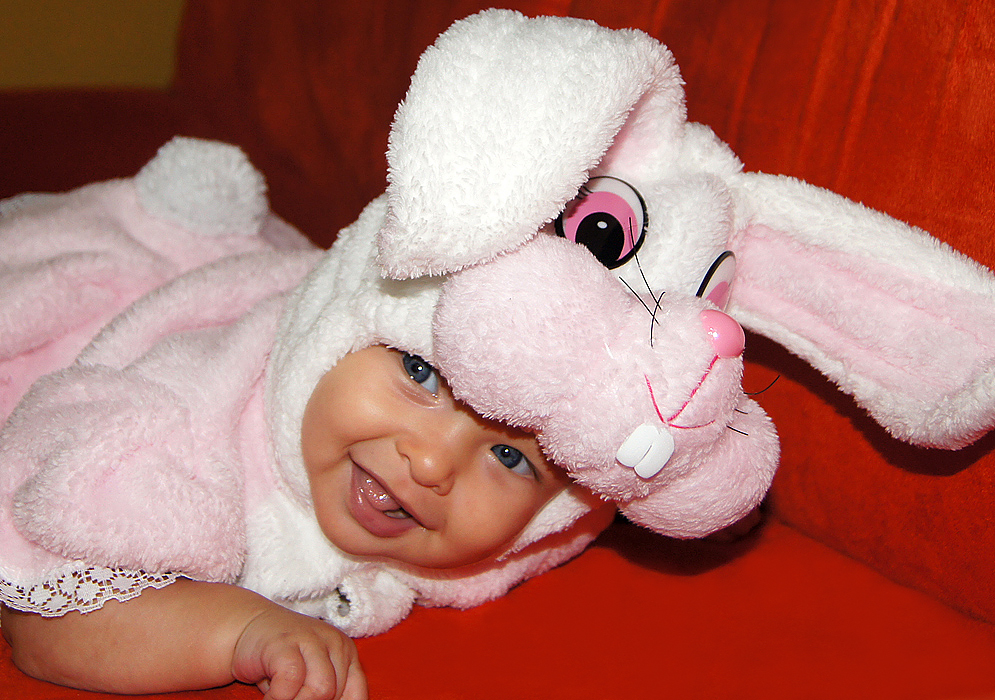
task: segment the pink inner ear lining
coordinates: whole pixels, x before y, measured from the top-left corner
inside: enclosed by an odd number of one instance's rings
[[[714,289],[706,296],[707,300],[713,303],[721,309],[725,309],[727,307],[730,295],[731,288],[729,282],[723,281],[716,285]]]

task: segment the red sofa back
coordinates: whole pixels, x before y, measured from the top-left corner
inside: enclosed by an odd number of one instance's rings
[[[856,3],[845,0],[618,0],[612,3],[559,0],[520,0],[506,5],[530,14],[576,15],[614,27],[634,26],[648,32],[671,47],[686,79],[689,118],[708,124],[736,150],[748,169],[798,176],[924,228],[988,266],[995,266],[995,127],[995,4],[977,0],[885,0]],[[390,120],[420,53],[453,20],[489,6],[484,0],[415,3],[399,0],[368,2],[194,0],[183,23],[176,89],[203,119],[202,129],[241,143],[269,178],[273,206],[317,241],[327,245],[385,185],[385,149]],[[775,516],[905,584],[916,586],[971,614],[995,622],[995,515],[995,434],[958,453],[921,450],[896,442],[815,372],[767,340],[749,338],[746,389],[763,387],[776,375],[781,380],[759,400],[776,422],[783,441],[782,465],[772,492]]]

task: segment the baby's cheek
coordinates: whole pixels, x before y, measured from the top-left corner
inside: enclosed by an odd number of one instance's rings
[[[346,487],[340,474],[333,470],[313,471],[309,476],[311,495],[316,520],[324,535],[334,543],[336,535],[341,528],[342,523],[350,518],[346,504],[347,492]]]
[[[497,546],[503,551],[506,546],[511,544],[541,509],[548,500],[545,494],[535,493],[530,493],[517,499],[509,498],[498,504],[493,513],[495,533],[495,539],[500,541]]]
[[[447,536],[450,552],[455,555],[479,561],[505,552],[550,498],[563,487],[526,479],[510,473],[497,473],[491,469],[482,469],[474,474],[475,478],[465,481],[458,507],[459,516],[448,518]]]

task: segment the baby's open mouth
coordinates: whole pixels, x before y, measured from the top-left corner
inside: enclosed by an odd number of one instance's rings
[[[420,526],[418,519],[410,513],[378,479],[369,472],[354,464],[352,476],[352,496],[350,500],[350,511],[355,519],[365,528],[373,534],[382,537],[392,537],[403,533],[414,527]]]
[[[393,518],[406,518],[411,516],[396,500],[384,486],[366,471],[360,468],[358,486],[372,507],[387,516]]]

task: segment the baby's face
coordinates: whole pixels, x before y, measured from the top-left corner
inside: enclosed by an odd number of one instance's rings
[[[319,525],[332,543],[345,552],[361,556],[379,556],[430,568],[452,568],[477,562],[504,551],[543,505],[567,485],[567,477],[547,462],[532,435],[485,420],[454,399],[442,378],[422,359],[376,345],[347,355],[321,379],[308,402],[302,425],[303,452]]]

